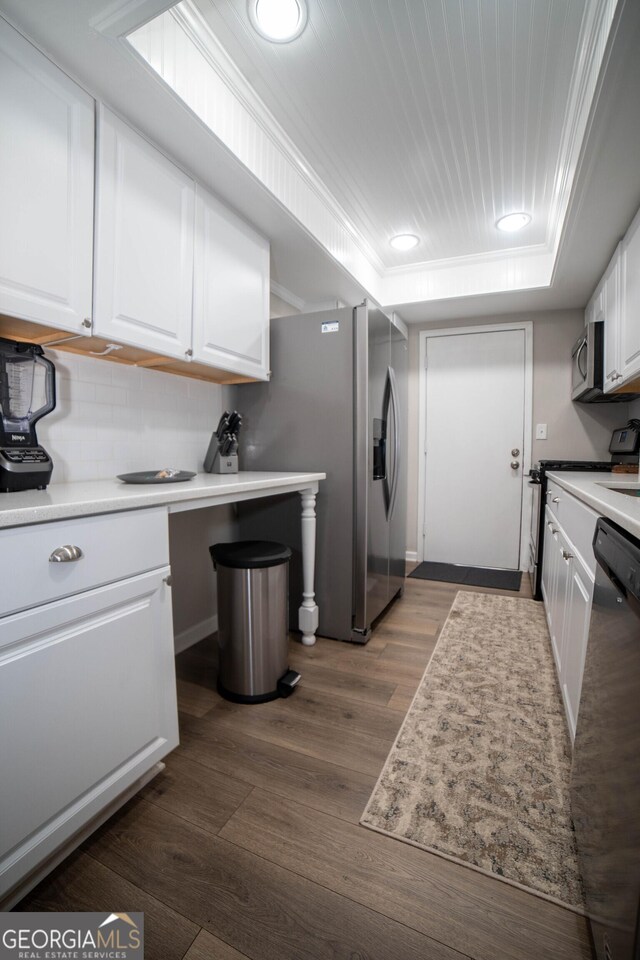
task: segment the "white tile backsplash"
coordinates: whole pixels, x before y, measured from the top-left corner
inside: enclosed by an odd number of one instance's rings
[[[57,407],[37,424],[38,439],[51,455],[55,466],[51,483],[111,478],[121,473],[170,467],[201,472],[211,434],[222,412],[222,387],[211,383],[73,354],[47,349],[46,354],[56,365]]]

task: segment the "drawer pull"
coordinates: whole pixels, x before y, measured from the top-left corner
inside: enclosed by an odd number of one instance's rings
[[[81,549],[74,545],[64,545],[54,550],[49,557],[49,562],[69,562],[76,561],[82,558],[84,555]]]

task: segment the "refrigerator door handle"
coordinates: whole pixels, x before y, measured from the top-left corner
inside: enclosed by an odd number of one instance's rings
[[[382,416],[384,425],[385,438],[388,434],[387,426],[390,414],[390,409],[392,405],[392,389],[390,375],[390,369],[388,367],[384,390]],[[389,483],[388,458],[385,457],[385,467],[383,479],[383,497],[386,519],[389,519],[393,492],[393,488]],[[395,447],[394,449],[394,458],[395,456]]]
[[[393,409],[394,433],[394,449],[393,472],[389,502],[389,508],[386,515],[389,517],[393,514],[396,498],[398,485],[398,480],[400,469],[400,447],[398,405],[397,385],[394,368],[389,367],[387,372],[388,382],[390,386],[391,405]]]

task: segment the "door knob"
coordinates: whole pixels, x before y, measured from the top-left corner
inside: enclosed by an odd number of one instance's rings
[[[518,469],[520,465],[519,461],[515,460],[511,461],[510,466],[512,470],[516,470]]]
[[[520,452],[521,451],[517,448],[513,448],[511,452],[512,457],[516,457],[519,456]]]

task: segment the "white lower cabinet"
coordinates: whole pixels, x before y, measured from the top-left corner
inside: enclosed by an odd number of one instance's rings
[[[0,755],[3,764],[0,785],[0,901],[11,899],[11,891],[29,889],[29,877],[58,852],[73,843],[73,837],[151,771],[158,761],[178,745],[178,732],[169,566],[162,567],[49,602],[0,619]]]
[[[568,534],[547,506],[545,516],[545,535],[541,586],[554,657],[569,730],[572,742],[575,736],[593,593],[594,576]],[[573,516],[579,516],[580,526],[571,531],[577,541],[591,541],[595,527],[596,515],[582,511],[570,515],[572,525],[576,523]],[[566,492],[565,497],[568,502],[576,500]]]
[[[563,652],[561,686],[565,709],[572,740],[575,735],[583,672],[588,638],[594,581],[576,554],[568,562],[567,590],[564,615],[564,633],[566,648]]]

